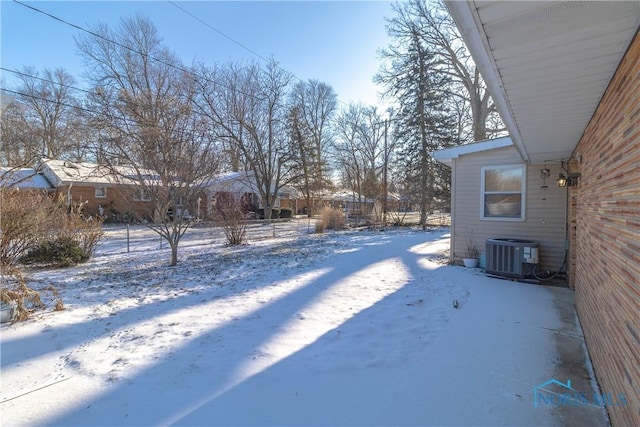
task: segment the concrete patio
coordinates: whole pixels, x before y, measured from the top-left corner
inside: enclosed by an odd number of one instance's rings
[[[539,285],[487,277],[477,268],[476,275],[469,287],[471,295],[468,302],[435,343],[428,361],[439,366],[429,384],[443,382],[451,389],[451,382],[455,382],[459,391],[455,398],[459,403],[458,410],[449,417],[439,413],[432,419],[433,424],[452,425],[504,425],[609,426],[607,411],[593,396],[600,396],[574,304],[574,291],[565,287]],[[489,410],[466,410],[464,402],[473,402],[479,399],[486,399]],[[565,385],[568,380],[573,391],[555,384],[539,387],[553,379]],[[452,353],[468,355],[468,360],[462,362],[457,358],[447,357]],[[433,399],[441,398],[435,393]]]

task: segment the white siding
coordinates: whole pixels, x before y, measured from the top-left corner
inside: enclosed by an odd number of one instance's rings
[[[545,164],[526,164],[525,220],[513,220],[481,219],[481,171],[483,166],[492,166],[522,164],[522,159],[514,147],[506,147],[462,156],[454,159],[452,167],[452,259],[459,260],[465,255],[470,237],[480,252],[484,253],[486,239],[491,238],[513,238],[539,241],[540,268],[556,271],[562,266],[565,255],[566,217],[566,188],[557,187],[556,179],[561,171],[560,163],[547,163],[546,167],[551,171],[550,177],[546,179],[547,188],[542,188],[544,182],[540,175],[540,170],[544,168]]]

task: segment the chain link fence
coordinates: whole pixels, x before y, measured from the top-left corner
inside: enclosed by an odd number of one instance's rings
[[[96,251],[96,255],[103,255],[161,249],[168,248],[168,244],[157,234],[144,225],[113,224],[104,226],[104,236]],[[277,238],[293,238],[317,232],[317,226],[324,220],[320,217],[303,217],[299,216],[291,219],[257,220],[246,220],[246,228],[245,241],[248,243]],[[215,222],[197,222],[190,227],[180,243],[181,247],[208,244],[218,244],[223,245],[227,244],[224,228]],[[343,222],[347,228],[352,228],[394,226],[404,226],[409,227],[419,225],[420,215],[416,212],[396,212],[388,214],[386,223],[380,221],[376,222],[365,216],[352,215],[345,218]],[[450,215],[445,212],[434,212],[427,217],[427,225],[431,227],[441,227],[450,225]],[[342,228],[325,223],[326,227],[318,227],[327,233],[334,232]]]

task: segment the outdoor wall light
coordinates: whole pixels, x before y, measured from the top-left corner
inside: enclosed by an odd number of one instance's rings
[[[543,179],[549,178],[550,176],[550,171],[549,169],[545,167],[545,168],[540,170],[540,177]]]
[[[556,181],[559,187],[574,186],[578,185],[578,178],[582,177],[580,173],[568,173],[566,178],[564,174],[560,173],[558,178]]]
[[[556,181],[559,187],[566,187],[567,183],[567,178],[563,175],[565,174],[560,173],[558,178]]]

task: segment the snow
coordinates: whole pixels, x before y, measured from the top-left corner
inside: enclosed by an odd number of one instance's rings
[[[0,187],[15,187],[19,189],[29,189],[52,190],[52,186],[36,169],[28,168],[23,168],[17,169],[6,167],[0,167]]]
[[[67,309],[60,312],[46,311],[23,323],[1,327],[2,375],[0,398],[2,425],[492,425],[553,425],[552,409],[532,406],[532,388],[552,377],[555,353],[553,331],[561,326],[553,304],[553,295],[544,287],[486,278],[479,270],[445,265],[449,239],[448,229],[425,232],[418,230],[357,231],[312,235],[301,232],[278,238],[262,239],[240,247],[224,247],[220,235],[203,228],[189,230],[180,246],[178,267],[168,267],[169,249],[160,249],[159,237],[144,228],[131,228],[131,252],[127,253],[123,229],[110,229],[92,261],[70,269],[31,272],[31,285],[40,289],[52,284],[59,290]]]

